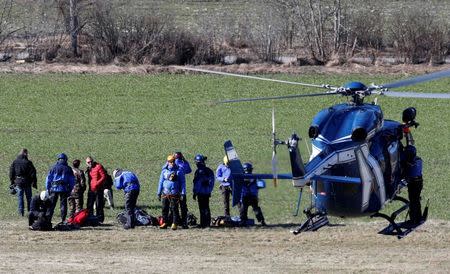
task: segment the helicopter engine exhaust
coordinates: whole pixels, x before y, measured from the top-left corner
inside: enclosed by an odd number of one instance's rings
[[[292,179],[294,184],[298,185],[305,174],[305,169],[300,152],[300,151],[298,147],[298,142],[300,139],[296,133],[293,133],[287,142],[290,160],[292,172]]]

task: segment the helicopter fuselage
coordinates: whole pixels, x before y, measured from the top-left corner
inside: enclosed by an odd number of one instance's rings
[[[402,137],[401,125],[399,122],[383,119],[383,114],[379,105],[367,104],[356,105],[350,104],[340,104],[320,111],[313,120],[309,132],[312,142],[313,153],[309,161],[305,166],[305,173],[304,179],[311,185],[315,207],[319,210],[329,215],[344,217],[369,215],[379,211],[398,193],[399,188],[403,186],[401,180],[400,152],[402,146],[400,141]]]

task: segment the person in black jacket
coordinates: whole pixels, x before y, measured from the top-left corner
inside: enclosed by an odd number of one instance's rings
[[[43,191],[38,195],[34,196],[31,201],[31,206],[28,218],[30,230],[51,230],[52,228],[51,220],[52,216],[52,203],[50,199],[49,200],[49,195],[48,191]]]
[[[199,210],[200,214],[200,223],[199,227],[204,228],[209,227],[211,222],[211,214],[210,210],[209,201],[214,185],[215,178],[214,173],[211,169],[207,167],[205,162],[207,159],[207,157],[201,154],[197,154],[194,159],[198,170],[195,171],[193,182],[193,199],[198,201]]]
[[[24,193],[27,201],[27,211],[30,212],[30,206],[32,195],[32,191],[31,187],[37,189],[37,183],[36,170],[32,162],[28,158],[28,151],[26,148],[22,148],[17,157],[10,166],[10,170],[9,175],[11,184],[9,188],[17,190],[18,204],[18,210],[20,215],[24,217]]]

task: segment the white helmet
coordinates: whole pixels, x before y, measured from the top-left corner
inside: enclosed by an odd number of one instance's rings
[[[42,201],[46,201],[49,197],[49,195],[48,191],[42,191],[40,194],[40,198]]]

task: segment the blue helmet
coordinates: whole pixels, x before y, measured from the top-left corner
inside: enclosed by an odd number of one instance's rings
[[[253,168],[252,164],[247,162],[248,163],[244,163],[243,165],[243,169],[245,173],[252,173],[253,169]]]
[[[195,163],[202,163],[204,164],[207,159],[207,157],[201,154],[197,154],[194,159]]]
[[[68,159],[67,155],[64,153],[62,153],[58,155],[57,158],[58,160],[63,159],[61,160],[67,161]]]

